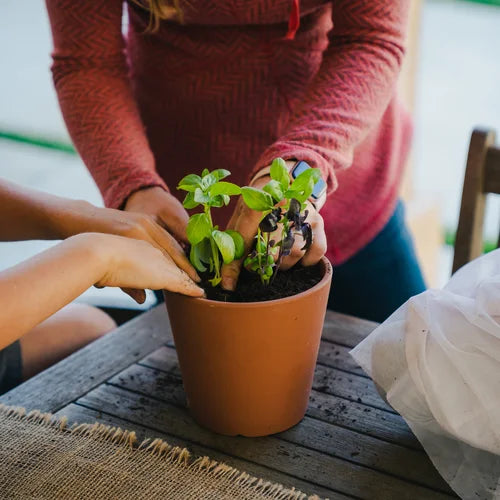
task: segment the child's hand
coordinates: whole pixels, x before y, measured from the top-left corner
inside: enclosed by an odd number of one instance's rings
[[[145,241],[112,235],[93,233],[87,233],[75,237],[75,239],[82,240],[84,245],[89,245],[96,251],[102,270],[102,277],[94,284],[99,287],[108,286],[143,290],[147,288],[156,290],[164,289],[196,297],[200,297],[204,295],[203,289],[199,288],[183,270],[179,269],[168,253],[157,248]],[[130,294],[137,300],[136,295]]]
[[[63,211],[63,214],[58,222],[62,238],[86,232],[106,233],[145,241],[168,254],[176,265],[190,276],[192,280],[199,282],[200,278],[186,256],[181,246],[172,235],[168,233],[165,229],[155,222],[153,216],[137,213],[105,208],[96,207],[86,202],[72,202],[70,210]]]

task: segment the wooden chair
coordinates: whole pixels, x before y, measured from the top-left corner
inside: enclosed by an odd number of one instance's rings
[[[481,255],[483,250],[483,229],[486,199],[488,193],[500,194],[500,147],[495,145],[496,135],[495,131],[490,129],[474,129],[471,138],[468,153],[459,220],[456,236],[453,266],[453,273],[468,262]],[[500,246],[500,237],[496,246]]]

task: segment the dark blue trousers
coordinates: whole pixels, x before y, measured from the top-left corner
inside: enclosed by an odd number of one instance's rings
[[[383,321],[410,297],[425,291],[425,283],[416,256],[412,238],[405,224],[403,204],[400,200],[393,215],[382,231],[366,246],[346,262],[334,268],[332,286],[329,299],[328,308],[332,310],[379,322]]]

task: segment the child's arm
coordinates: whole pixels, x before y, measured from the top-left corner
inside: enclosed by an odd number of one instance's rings
[[[23,187],[0,179],[0,241],[39,239],[64,239],[83,232],[94,232],[111,234],[144,240],[156,247],[168,253],[179,267],[189,274],[192,279],[198,281],[199,277],[175,239],[149,216],[118,210],[97,207],[85,201],[68,199]]]
[[[70,201],[56,196],[26,188],[4,180],[0,178],[0,241],[12,241],[36,239],[61,239],[52,219],[59,212],[68,210]]]
[[[166,289],[194,296],[202,296],[203,292],[184,272],[180,270],[168,255],[146,242],[118,236],[93,233],[88,233],[72,237],[42,253],[14,267],[0,273],[0,350],[25,334],[38,324],[73,300],[92,285],[134,288]]]

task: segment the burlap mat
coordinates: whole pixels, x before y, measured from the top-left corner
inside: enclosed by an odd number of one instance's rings
[[[152,499],[304,499],[309,497],[299,491],[262,480],[206,457],[195,458],[185,449],[170,446],[162,440],[148,440],[137,446],[135,433],[99,424],[76,424],[70,428],[66,424],[66,419],[34,411],[28,414],[23,409],[0,405],[0,498],[10,499],[101,499],[105,500]]]

